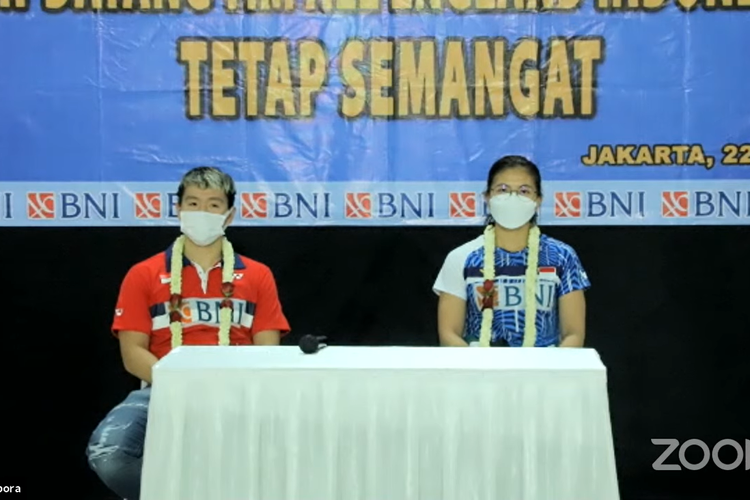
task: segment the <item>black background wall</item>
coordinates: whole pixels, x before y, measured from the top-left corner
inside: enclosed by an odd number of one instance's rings
[[[597,349],[608,367],[612,419],[623,500],[655,499],[748,499],[750,471],[724,471],[711,464],[701,471],[654,472],[652,464],[664,449],[651,444],[651,438],[703,439],[710,447],[726,437],[743,443],[750,424],[748,349],[750,342],[750,230],[746,227],[685,227],[573,228],[551,227],[542,230],[575,246],[594,285],[588,295],[588,346]],[[119,283],[130,265],[167,247],[177,232],[168,228],[5,229],[0,230],[0,273],[3,277],[1,364],[0,485],[20,485],[28,498],[56,498],[63,494],[93,500],[112,498],[85,465],[84,451],[88,436],[100,419],[138,383],[122,369],[116,341],[108,333]],[[331,344],[398,345],[436,345],[436,301],[430,287],[448,250],[479,234],[479,228],[236,228],[228,233],[239,252],[269,265],[275,274],[284,308],[295,331],[289,342],[304,333],[328,334]],[[724,462],[734,461],[732,448],[725,448],[720,455]],[[686,458],[698,463],[701,453],[692,447]]]

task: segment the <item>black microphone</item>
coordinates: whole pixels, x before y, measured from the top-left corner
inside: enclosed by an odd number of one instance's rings
[[[308,354],[313,354],[326,347],[328,345],[320,342],[326,340],[326,336],[315,336],[307,334],[307,335],[302,336],[299,342],[299,346],[303,353]]]
[[[490,347],[509,347],[509,345],[508,341],[502,338],[499,338],[499,339],[493,342],[491,342]]]

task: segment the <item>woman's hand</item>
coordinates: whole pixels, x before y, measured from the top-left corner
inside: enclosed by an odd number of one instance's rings
[[[583,347],[585,338],[585,327],[586,305],[585,296],[583,290],[577,290],[560,297],[558,305],[559,309],[561,330],[561,340],[560,347]]]
[[[441,293],[439,297],[438,308],[438,329],[441,346],[452,347],[468,347],[468,345],[463,339],[463,334],[465,322],[466,306],[465,300],[447,293]]]

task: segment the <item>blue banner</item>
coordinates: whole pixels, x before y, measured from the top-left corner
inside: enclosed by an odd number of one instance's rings
[[[119,226],[176,224],[174,192],[182,174],[194,166],[211,165],[227,170],[239,185],[237,225],[442,225],[479,223],[487,211],[482,195],[489,166],[508,153],[528,156],[541,167],[544,193],[541,223],[578,225],[747,224],[750,220],[750,104],[743,86],[749,77],[750,0],[37,0],[0,0],[0,226]]]

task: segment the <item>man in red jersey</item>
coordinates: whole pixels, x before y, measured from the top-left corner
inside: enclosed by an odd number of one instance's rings
[[[119,340],[125,370],[151,385],[153,365],[174,347],[181,345],[277,345],[290,328],[281,308],[273,275],[265,265],[235,253],[223,232],[235,215],[234,203],[236,192],[232,177],[215,168],[198,167],[184,175],[178,190],[178,212],[182,234],[170,248],[132,267],[124,278],[116,307],[112,331]],[[87,450],[89,465],[112,491],[128,500],[138,500],[150,389],[150,385],[133,392],[107,415],[91,436]]]

